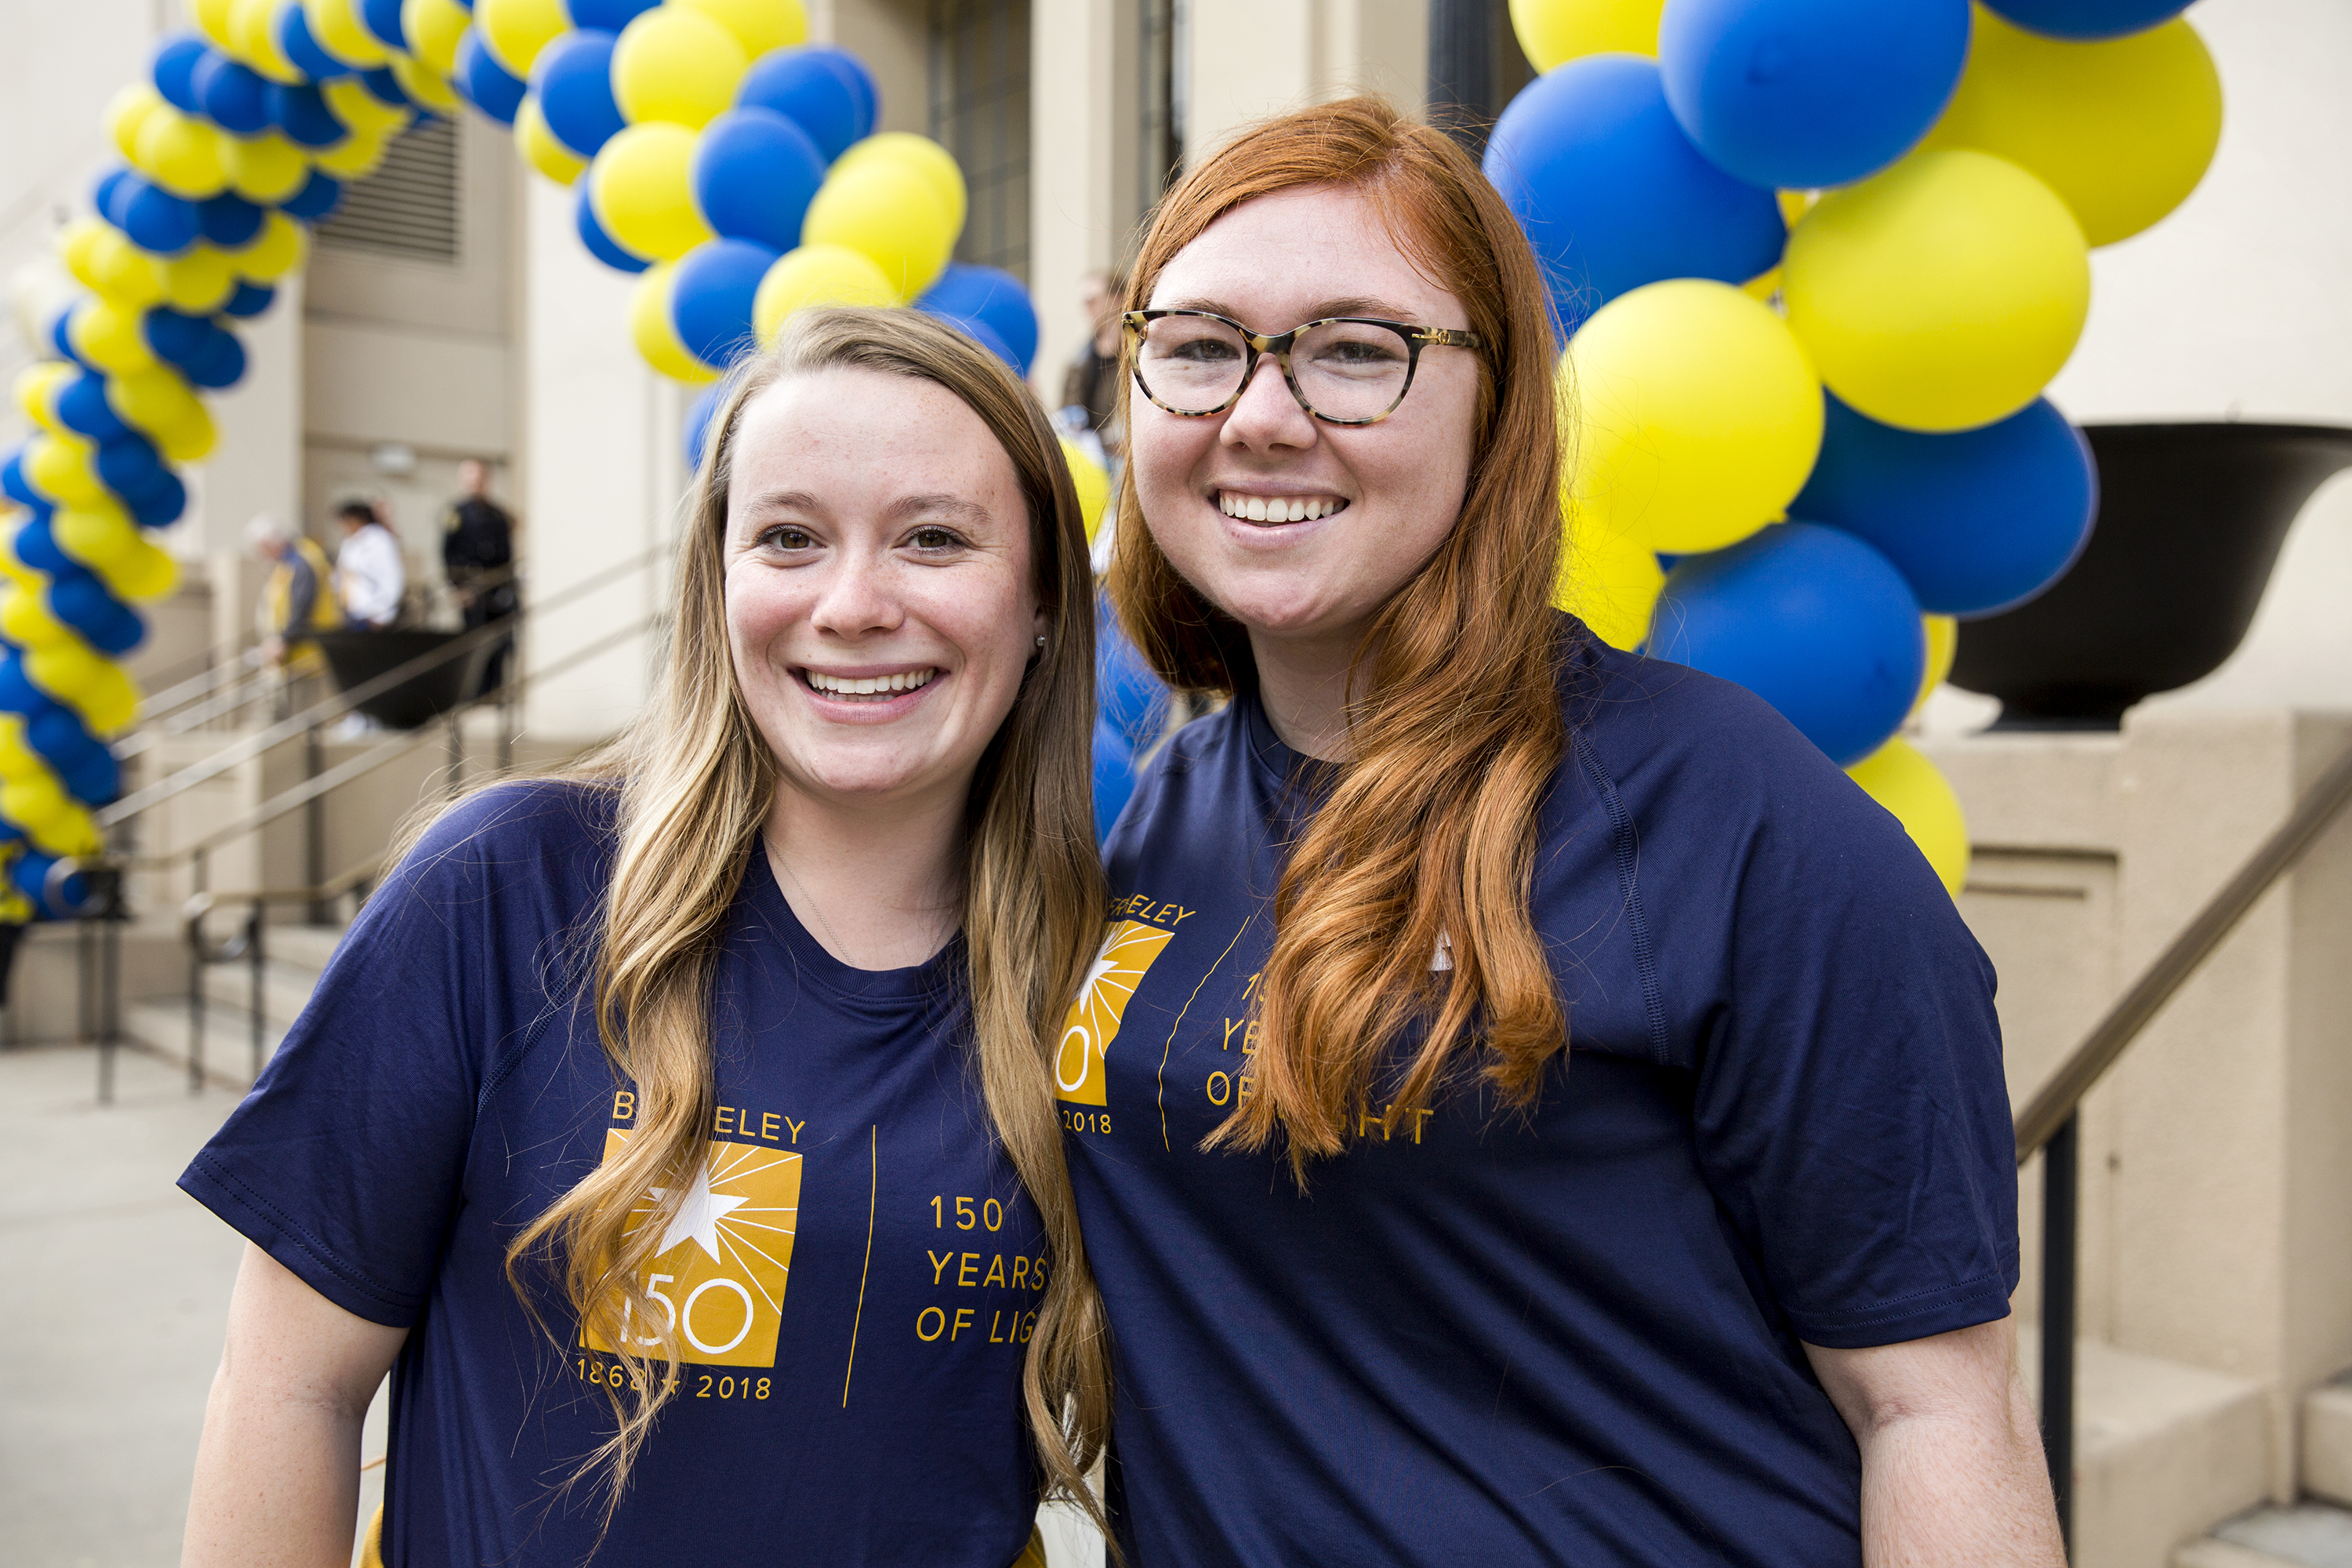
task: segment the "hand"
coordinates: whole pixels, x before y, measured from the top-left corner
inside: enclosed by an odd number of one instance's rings
[[[272,636],[263,639],[259,646],[262,658],[267,665],[280,665],[284,663],[287,650],[285,640],[279,636]]]

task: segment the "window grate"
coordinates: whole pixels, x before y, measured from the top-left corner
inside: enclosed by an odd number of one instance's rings
[[[383,163],[373,174],[347,185],[336,211],[317,226],[313,236],[320,246],[341,251],[403,257],[455,265],[460,258],[461,193],[457,129],[453,120],[433,117],[420,120],[392,142]]]
[[[1185,155],[1183,116],[1188,86],[1188,0],[1139,0],[1138,50],[1139,71],[1138,104],[1139,110],[1139,142],[1138,229],[1181,173]]]
[[[955,252],[958,260],[1001,267],[1027,283],[1030,243],[1030,6],[1026,0],[932,0],[929,14],[929,123],[932,137],[947,148],[963,171],[969,195],[969,213]]]

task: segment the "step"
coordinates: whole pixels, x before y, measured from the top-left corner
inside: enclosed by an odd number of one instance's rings
[[[319,977],[319,971],[277,959],[273,947],[264,946],[262,1013],[268,1024],[281,1030],[291,1024],[307,1004]],[[242,962],[207,965],[204,976],[205,994],[210,1005],[246,1010],[252,998],[252,972],[247,963]]]
[[[204,1063],[205,1081],[216,1087],[236,1089],[247,1089],[253,1080],[250,1016],[241,1008],[211,1005],[205,1013]],[[131,1003],[126,1005],[122,1021],[124,1033],[138,1046],[184,1068],[189,1059],[190,1023],[185,998]],[[264,1020],[263,1058],[264,1064],[284,1040],[285,1029]]]
[[[2326,1503],[2307,1501],[2288,1506],[2259,1508],[2221,1523],[2210,1537],[2178,1549],[2171,1557],[2171,1568],[2352,1568],[2352,1511]]]
[[[2305,1493],[2352,1507],[2352,1382],[2341,1379],[2307,1394],[2303,1405],[2301,1484]]]
[[[2074,1568],[2146,1568],[2166,1562],[2175,1548],[2269,1500],[2270,1415],[2263,1387],[2255,1382],[2084,1340],[2078,1343]],[[2021,1365],[2038,1366],[2038,1334],[2025,1327],[2019,1333]]]

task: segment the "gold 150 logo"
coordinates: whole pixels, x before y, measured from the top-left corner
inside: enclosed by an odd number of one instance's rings
[[[705,1161],[668,1220],[656,1257],[641,1284],[665,1322],[648,1326],[623,1321],[633,1349],[652,1352],[663,1329],[675,1330],[681,1361],[701,1364],[773,1367],[797,1218],[803,1163],[800,1154],[747,1143],[708,1140]],[[641,1197],[625,1224],[632,1234],[648,1221],[668,1189],[656,1187]],[[603,1158],[609,1163],[627,1142],[627,1130],[608,1131]],[[582,1336],[587,1347],[611,1354],[616,1348],[591,1331]]]
[[[1106,1105],[1104,1058],[1121,1024],[1124,1009],[1147,971],[1174,934],[1129,919],[1110,923],[1102,946],[1066,1018],[1054,1060],[1057,1097],[1065,1102],[1094,1106]]]

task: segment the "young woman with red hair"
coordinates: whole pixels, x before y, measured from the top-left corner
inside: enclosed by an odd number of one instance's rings
[[[2017,1277],[2014,1168],[1990,968],[1903,830],[1758,699],[1693,671],[1614,652],[1552,606],[1561,529],[1552,331],[1535,264],[1505,205],[1451,141],[1360,98],[1265,121],[1206,158],[1163,204],[1137,258],[1125,312],[1129,456],[1111,592],[1135,642],[1171,686],[1233,699],[1173,738],[1108,843],[1113,924],[1055,1064],[1080,1215],[1115,1341],[1111,1516],[1133,1563],[2057,1564],[2058,1537],[2007,1315]]]

